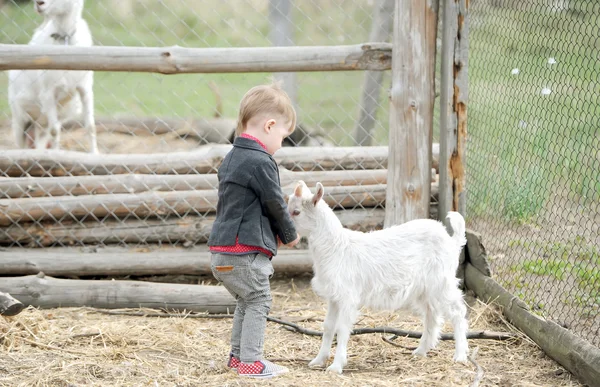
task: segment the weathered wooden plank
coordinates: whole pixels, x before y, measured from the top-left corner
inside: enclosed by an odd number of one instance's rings
[[[427,218],[429,208],[433,117],[435,54],[435,47],[437,28],[437,2],[432,0],[396,0],[393,35],[392,85],[391,90],[388,175],[386,215],[385,226],[400,224],[416,218]]]
[[[467,264],[465,274],[467,288],[471,289],[485,302],[493,302],[501,306],[504,314],[511,323],[539,345],[542,350],[585,383],[591,386],[596,386],[600,380],[600,349],[580,338],[552,321],[546,320],[530,312],[528,306],[521,300],[507,291],[495,281],[481,272],[471,264]]]
[[[294,71],[342,71],[365,70],[386,70],[390,68],[391,45],[384,43],[367,43],[358,45],[326,46],[256,47],[216,48],[153,47],[107,46],[78,47],[74,46],[36,46],[8,44],[0,44],[0,70],[21,69],[45,69],[144,72],[152,72],[164,74],[207,73],[289,72]]]
[[[41,275],[35,276],[9,277],[0,277],[0,291],[9,291],[25,305],[43,308],[70,307],[81,307],[85,306],[110,309],[133,308],[148,308],[215,313],[233,313],[235,306],[235,301],[223,286],[190,285],[136,281],[98,280],[76,280],[58,279]]]

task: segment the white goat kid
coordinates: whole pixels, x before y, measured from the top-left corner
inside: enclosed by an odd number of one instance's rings
[[[442,223],[428,219],[415,220],[379,231],[364,233],[344,228],[328,204],[322,200],[325,188],[317,182],[317,191],[313,196],[304,181],[299,181],[289,199],[288,208],[300,235],[307,236],[313,261],[314,278],[311,283],[314,291],[328,302],[321,347],[317,356],[310,362],[308,366],[324,366],[329,358],[333,337],[337,333],[337,347],[334,360],[327,370],[340,373],[347,362],[347,343],[361,306],[379,310],[407,310],[423,316],[424,331],[418,347],[412,354],[424,356],[437,345],[444,317],[449,318],[454,327],[455,349],[454,361],[467,361],[468,346],[466,336],[467,328],[466,309],[456,276],[460,252],[466,242],[464,218],[457,212],[449,212],[448,217],[453,230],[453,237],[449,236]]]
[[[61,126],[65,121],[76,119],[83,113],[84,124],[90,136],[90,152],[98,153],[94,114],[93,71],[31,70],[11,70],[9,74],[9,86],[8,91],[12,117],[12,128],[18,148],[28,148],[34,145],[36,149],[59,148]],[[33,5],[38,13],[44,16],[44,22],[35,31],[29,45],[56,45],[93,46],[92,37],[88,26],[82,15],[84,0],[35,0]]]

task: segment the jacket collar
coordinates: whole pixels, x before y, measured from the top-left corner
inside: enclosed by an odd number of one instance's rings
[[[238,136],[234,138],[233,146],[236,147],[248,149],[259,151],[267,154],[271,156],[261,145],[254,140],[252,139],[246,138],[239,136]]]

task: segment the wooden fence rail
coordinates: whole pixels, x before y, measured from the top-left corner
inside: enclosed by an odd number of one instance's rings
[[[151,72],[164,74],[273,72],[383,70],[390,70],[392,45],[385,43],[366,43],[355,45],[329,46],[252,47],[230,48],[185,48],[177,46],[160,48],[156,47],[95,46],[89,47],[63,46],[37,46],[6,44],[0,45],[0,70],[21,69],[45,69],[144,72]]]

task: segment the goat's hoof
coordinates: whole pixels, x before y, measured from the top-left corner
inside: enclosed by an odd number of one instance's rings
[[[427,357],[427,350],[426,350],[422,348],[416,348],[412,353],[413,356]]]
[[[454,360],[455,362],[466,363],[468,360],[467,355],[463,353],[464,354],[455,354],[454,356]]]
[[[326,358],[324,359],[317,357],[310,362],[309,362],[308,366],[311,367],[324,367],[326,363],[327,359]]]
[[[325,371],[337,373],[338,374],[342,374],[343,370],[343,368],[341,365],[334,363],[333,364],[329,366]]]

